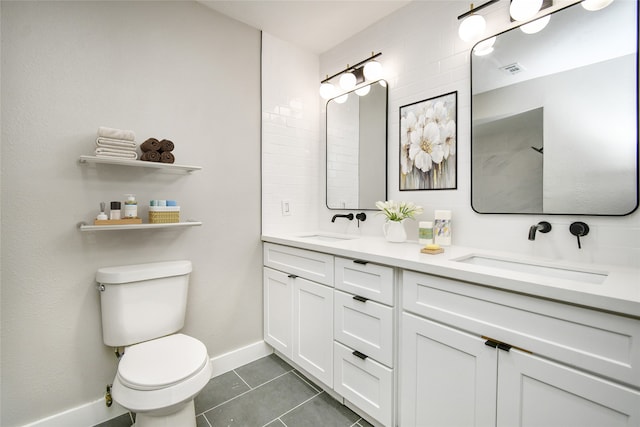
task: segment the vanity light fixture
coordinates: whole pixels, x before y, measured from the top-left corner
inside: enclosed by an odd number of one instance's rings
[[[509,10],[511,18],[516,21],[526,21],[534,17],[541,9],[544,0],[511,0],[511,2]]]
[[[374,81],[382,78],[382,64],[375,59],[383,54],[380,52],[376,54],[372,52],[371,57],[359,62],[352,66],[348,65],[345,69],[331,76],[327,76],[321,83],[320,88],[320,96],[324,99],[334,98],[338,94],[343,91],[349,91],[358,85],[366,81]],[[339,83],[341,91],[337,89],[330,81],[340,75]]]
[[[473,4],[470,5],[470,10],[462,15],[458,16],[458,20],[462,20],[459,27],[458,32],[459,36],[463,41],[468,42],[479,39],[484,33],[486,26],[486,22],[483,16],[476,14],[476,12],[500,0],[491,0],[475,8]]]
[[[581,4],[583,8],[589,11],[595,11],[600,10],[606,7],[614,1],[612,0],[582,0]]]

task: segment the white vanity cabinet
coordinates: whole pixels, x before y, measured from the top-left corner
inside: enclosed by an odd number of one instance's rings
[[[423,427],[449,425],[504,426],[640,426],[640,320],[634,318],[509,292],[412,271],[404,271],[402,277],[402,310],[400,332],[399,425]]]
[[[264,243],[264,337],[265,341],[327,386],[332,387],[333,381],[333,256],[326,254],[291,247]]]
[[[334,328],[334,390],[354,405],[385,426],[393,426],[394,372],[394,268],[360,260],[335,257]]]

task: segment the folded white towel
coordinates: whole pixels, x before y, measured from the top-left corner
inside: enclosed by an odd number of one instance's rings
[[[99,137],[103,137],[122,140],[135,141],[135,132],[128,130],[124,130],[106,127],[100,127],[98,129],[97,134]]]
[[[112,148],[104,148],[98,147],[100,148],[96,148],[95,153],[97,157],[107,157],[128,159],[137,160],[138,156],[137,152],[131,150],[127,150]]]
[[[132,141],[101,137],[96,138],[96,146],[101,147],[123,149],[127,149],[135,151],[136,147],[136,142]]]

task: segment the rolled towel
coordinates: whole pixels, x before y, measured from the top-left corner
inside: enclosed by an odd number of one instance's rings
[[[159,152],[157,151],[147,151],[147,152],[142,153],[141,160],[145,161],[156,162],[160,162],[161,160],[161,156]]]
[[[98,137],[96,140],[96,146],[100,147],[122,149],[127,149],[135,151],[136,147],[135,141],[131,141],[102,137]]]
[[[140,149],[144,152],[155,151],[159,151],[161,147],[161,145],[159,141],[155,138],[149,138],[144,142],[140,145]]]
[[[172,141],[165,139],[164,139],[160,141],[161,148],[160,149],[161,152],[169,152],[173,151],[174,147],[174,143]]]
[[[123,150],[115,148],[110,148],[98,147],[95,151],[96,157],[109,157],[116,158],[129,159],[136,160],[138,156],[136,152],[131,150]]]
[[[115,139],[131,141],[135,141],[135,132],[128,130],[124,130],[100,126],[97,132],[98,137],[103,137]]]
[[[165,163],[169,163],[173,164],[175,162],[175,158],[173,154],[171,152],[165,151],[167,152],[162,152],[160,156],[160,162]]]

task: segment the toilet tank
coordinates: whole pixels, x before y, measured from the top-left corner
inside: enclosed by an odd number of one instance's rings
[[[100,268],[97,272],[96,279],[100,291],[103,341],[106,345],[115,347],[126,346],[171,334],[183,328],[185,318],[189,277],[192,270],[191,262],[186,260]]]

